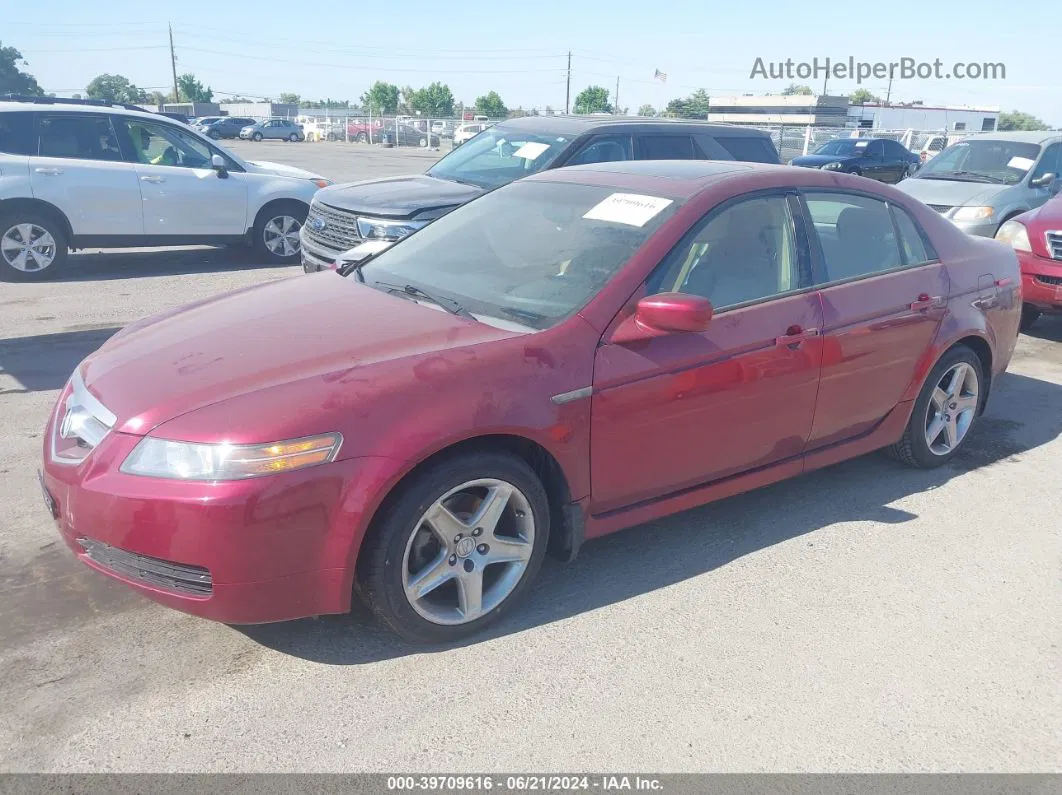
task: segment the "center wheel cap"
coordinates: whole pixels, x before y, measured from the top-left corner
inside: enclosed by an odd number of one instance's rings
[[[476,541],[471,537],[465,537],[460,540],[456,546],[456,550],[457,555],[463,558],[467,557],[472,554],[476,547]]]

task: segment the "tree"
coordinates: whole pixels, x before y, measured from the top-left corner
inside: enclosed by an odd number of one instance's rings
[[[86,86],[86,93],[89,98],[115,103],[145,103],[148,99],[146,92],[134,85],[123,75],[106,73],[97,76]]]
[[[865,88],[859,88],[852,93],[849,97],[850,104],[857,104],[859,105],[871,103],[880,103],[881,99]]]
[[[643,104],[638,111],[638,116],[655,116],[656,112],[652,105],[648,104]]]
[[[177,82],[180,94],[179,101],[190,102],[211,102],[213,95],[212,89],[206,87],[191,73],[187,73],[178,77]]]
[[[13,47],[4,47],[0,41],[0,94],[12,93],[22,95],[41,96],[45,93],[33,76],[19,68],[20,64],[27,65],[20,51]]]
[[[574,98],[574,113],[579,114],[602,113],[612,113],[613,107],[609,101],[609,92],[604,87],[593,85],[587,87]]]
[[[1047,125],[1041,120],[1031,114],[1015,110],[1011,112],[1003,112],[999,114],[997,125],[997,131],[1036,131],[1049,129]]]
[[[289,104],[298,105],[300,102],[300,95],[288,92],[282,92],[279,96],[279,102],[282,104]]]
[[[445,84],[434,82],[428,86],[415,91],[411,99],[411,106],[414,111],[419,111],[422,115],[430,118],[449,117],[453,115],[454,107],[454,99],[450,88]]]
[[[151,104],[156,106],[160,106],[164,104],[168,101],[167,95],[157,90],[152,90],[146,97],[145,104]]]
[[[377,80],[366,93],[362,95],[360,99],[361,104],[367,107],[371,112],[383,114],[393,114],[397,112],[399,97],[399,89],[396,85]]]
[[[800,85],[792,83],[781,92],[783,96],[791,96],[795,95],[808,96],[815,94],[810,87],[806,85]]]
[[[401,88],[400,93],[399,111],[405,115],[412,115],[414,111],[413,103],[413,99],[416,92],[411,86],[408,85]]]
[[[705,119],[708,115],[710,104],[710,99],[705,89],[698,89],[692,94],[685,98],[671,100],[668,104],[666,110],[669,115],[681,118],[688,118]]]
[[[480,115],[485,115],[489,118],[505,118],[508,114],[508,110],[497,91],[490,91],[485,95],[478,97],[475,102],[475,112]]]

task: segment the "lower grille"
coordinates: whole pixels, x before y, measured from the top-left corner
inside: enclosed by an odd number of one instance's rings
[[[78,543],[91,560],[123,577],[182,595],[207,596],[212,595],[212,577],[207,569],[163,560],[130,552],[87,538],[77,538]]]
[[[337,251],[345,251],[358,245],[362,240],[357,228],[356,218],[354,214],[314,201],[311,205],[304,227],[305,234],[312,241]]]
[[[928,206],[935,211],[942,214],[947,212],[953,208],[953,206],[945,205],[929,204]]]
[[[1062,277],[1057,276],[1039,275],[1035,275],[1036,280],[1044,284],[1055,286],[1062,286]]]
[[[1048,250],[1052,258],[1056,260],[1062,260],[1062,231],[1048,231],[1045,236]]]

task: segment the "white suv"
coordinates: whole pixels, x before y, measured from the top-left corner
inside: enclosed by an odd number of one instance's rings
[[[90,247],[131,247],[204,244],[253,246],[266,262],[293,263],[300,259],[299,231],[314,193],[332,182],[311,172],[278,164],[243,160],[191,128],[144,110],[88,101],[19,98],[14,101],[0,101],[0,280],[17,281],[45,280],[59,272],[66,263],[69,250]]]

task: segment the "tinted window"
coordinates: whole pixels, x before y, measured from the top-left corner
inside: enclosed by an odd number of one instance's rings
[[[870,158],[879,159],[884,159],[885,155],[884,141],[871,141],[867,147],[866,153]]]
[[[1035,168],[1031,179],[1036,179],[1048,173],[1059,175],[1060,159],[1062,159],[1062,143],[1056,143],[1050,145],[1046,148],[1040,161]]]
[[[735,160],[779,164],[779,157],[773,145],[768,139],[756,136],[722,137],[716,136],[715,139]]]
[[[575,165],[632,160],[632,147],[630,135],[606,135],[595,137],[565,165]]]
[[[33,128],[33,115],[28,112],[11,112],[9,113],[0,113],[0,153],[23,155],[29,155],[34,154]]]
[[[907,159],[907,151],[900,143],[893,141],[886,141],[884,144],[886,148],[886,152],[889,159]]]
[[[682,292],[707,297],[717,309],[764,298],[800,287],[798,258],[788,204],[784,197],[772,196],[744,200],[711,214],[689,238],[670,252],[648,285],[651,293]]]
[[[96,160],[112,160],[119,161],[123,159],[116,136],[109,117],[101,115],[75,114],[41,116],[39,127],[39,155],[45,157],[57,157]]]
[[[892,204],[893,216],[900,234],[900,242],[904,255],[907,264],[920,264],[936,259],[935,254],[931,255],[918,228],[907,212]]]
[[[884,202],[856,195],[815,192],[806,194],[806,202],[823,254],[825,274],[819,274],[819,282],[830,282],[868,275],[900,267],[903,263],[888,205]]]
[[[639,159],[648,160],[662,160],[695,159],[692,139],[691,135],[660,135],[646,134],[639,137]]]

